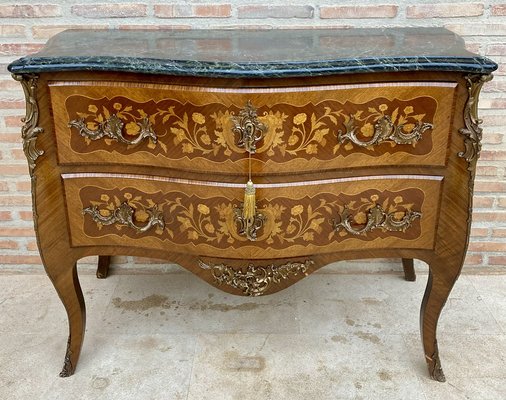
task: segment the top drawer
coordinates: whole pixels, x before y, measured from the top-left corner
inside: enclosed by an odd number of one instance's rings
[[[55,122],[59,160],[63,164],[99,163],[147,165],[194,171],[206,169],[224,173],[244,173],[247,167],[247,152],[240,142],[239,127],[248,132],[248,123],[256,126],[256,152],[253,156],[253,173],[260,174],[370,166],[413,165],[444,166],[456,85],[452,82],[410,82],[298,87],[260,88],[216,88],[134,83],[94,82],[50,82],[50,93]]]

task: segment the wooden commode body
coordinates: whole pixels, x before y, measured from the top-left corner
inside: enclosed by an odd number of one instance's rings
[[[477,115],[478,90],[497,66],[493,62],[465,51],[461,39],[446,30],[432,29],[271,31],[267,32],[205,31],[168,32],[68,31],[54,37],[41,52],[14,62],[8,67],[25,91],[28,109],[22,133],[32,181],[34,218],[40,252],[47,272],[66,307],[71,328],[62,376],[72,375],[76,367],[85,331],[85,309],[75,264],[83,256],[100,255],[99,273],[105,276],[110,255],[131,255],[164,259],[181,265],[213,285],[233,294],[255,296],[277,292],[329,263],[340,260],[392,257],[402,258],[408,279],[413,279],[412,258],[427,262],[430,272],[421,312],[421,331],[425,355],[432,378],[444,380],[438,354],[436,331],[438,316],[462,268],[469,236],[475,166],[480,152],[481,129]]]

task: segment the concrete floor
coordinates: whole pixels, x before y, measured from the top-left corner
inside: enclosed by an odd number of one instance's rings
[[[455,399],[506,399],[506,275],[465,275],[460,278],[444,310],[439,327],[440,352],[447,383],[437,383],[428,378],[418,331],[418,313],[428,275],[419,274],[417,282],[405,282],[400,274],[347,274],[322,271],[279,293],[259,298],[235,297],[219,291],[186,272],[177,272],[154,275],[113,275],[102,281],[89,274],[80,274],[87,307],[87,331],[80,362],[75,375],[69,378],[59,378],[66,342],[66,314],[46,275],[0,274],[0,399],[102,399],[281,400],[400,399],[404,400]]]

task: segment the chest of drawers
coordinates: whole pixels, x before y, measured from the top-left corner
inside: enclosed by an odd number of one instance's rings
[[[84,336],[85,306],[75,267],[77,260],[88,255],[100,255],[102,274],[106,274],[108,256],[121,254],[161,258],[178,263],[219,289],[238,295],[258,296],[282,290],[330,262],[361,258],[400,257],[411,280],[413,257],[428,263],[430,275],[421,310],[421,331],[426,360],[432,377],[444,381],[436,340],[437,319],[463,264],[469,236],[474,174],[482,133],[477,116],[478,91],[497,66],[491,61],[466,52],[460,39],[446,30],[403,29],[385,30],[246,32],[107,32],[67,31],[53,38],[42,52],[13,62],[8,68],[24,87],[28,106],[21,137],[31,173],[35,227],[43,263],[68,312],[70,332],[62,377],[74,373]],[[102,52],[88,44],[101,43]]]

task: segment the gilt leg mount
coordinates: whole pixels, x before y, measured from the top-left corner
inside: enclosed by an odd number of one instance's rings
[[[441,362],[439,357],[439,353],[437,347],[437,341],[435,344],[436,350],[434,354],[430,357],[426,356],[426,359],[430,376],[433,379],[440,382],[445,382],[446,378],[442,369]]]
[[[59,375],[61,377],[68,377],[74,374],[74,366],[72,365],[71,358],[72,354],[71,347],[71,339],[70,335],[69,335],[66,352],[64,360],[64,364],[62,370]]]

